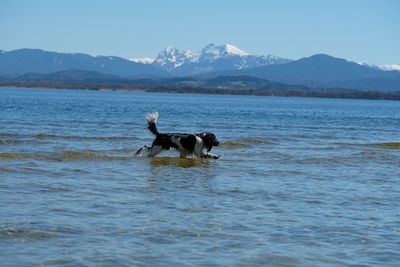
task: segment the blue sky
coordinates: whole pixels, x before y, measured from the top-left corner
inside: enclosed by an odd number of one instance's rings
[[[33,1],[9,0],[0,0],[0,49],[7,50],[22,48],[38,48],[46,50],[62,52],[81,52],[93,55],[114,55],[127,58],[148,56],[155,57],[160,50],[170,45],[183,49],[192,49],[195,53],[211,42],[218,44],[231,43],[252,54],[270,54],[295,59],[318,53],[324,53],[355,61],[365,61],[377,64],[400,64],[400,0],[279,0],[273,1],[263,0],[231,1],[221,0],[203,0],[199,1],[183,0],[110,1],[92,0],[37,0]]]

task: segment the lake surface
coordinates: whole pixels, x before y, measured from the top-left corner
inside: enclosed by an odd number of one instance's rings
[[[140,93],[37,89],[20,89],[0,88],[0,266],[336,266],[399,266],[400,256],[400,102],[384,101],[207,95]],[[223,155],[219,160],[179,159],[177,151],[169,151],[154,159],[134,157],[135,151],[144,144],[150,145],[154,137],[146,130],[145,113],[159,111],[158,128],[160,132],[214,132],[222,144],[211,152]]]

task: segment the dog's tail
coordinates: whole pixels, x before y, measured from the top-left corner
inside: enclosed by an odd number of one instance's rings
[[[152,132],[155,136],[159,135],[159,133],[157,129],[156,124],[158,117],[158,112],[155,112],[147,114],[146,118],[148,125],[148,127],[147,127],[151,133]]]

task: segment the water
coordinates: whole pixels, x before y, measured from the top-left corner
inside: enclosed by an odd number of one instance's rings
[[[397,266],[400,261],[400,130],[400,102],[381,101],[170,94],[0,88],[0,261],[2,266],[42,266],[52,265],[75,266],[266,266]],[[203,160],[177,159],[177,151],[165,153],[154,159],[132,157],[135,151],[144,144],[150,144],[153,138],[145,127],[144,114],[151,111],[158,111],[160,115],[158,125],[160,132],[214,132],[223,144],[212,151],[223,156],[218,160]]]

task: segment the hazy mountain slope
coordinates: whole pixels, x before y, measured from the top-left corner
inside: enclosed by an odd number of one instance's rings
[[[72,69],[77,69],[90,71],[94,71],[122,76],[133,76],[146,74],[160,76],[166,76],[165,72],[151,65],[138,63],[118,57],[108,56],[110,57],[100,56],[94,57],[89,55],[77,53],[73,54],[65,53],[50,52],[36,49],[20,49],[7,52],[0,53],[0,73],[7,74],[40,73],[49,73]]]
[[[399,78],[400,73],[396,71],[386,71],[361,65],[356,63],[322,54],[318,54],[310,57],[304,58],[284,64],[266,66],[248,69],[226,72],[219,72],[202,75],[203,78],[209,77],[226,76],[241,76],[245,75],[279,82],[295,84],[303,84],[311,86],[334,87],[339,86],[348,88],[367,89],[390,91],[400,90]]]

